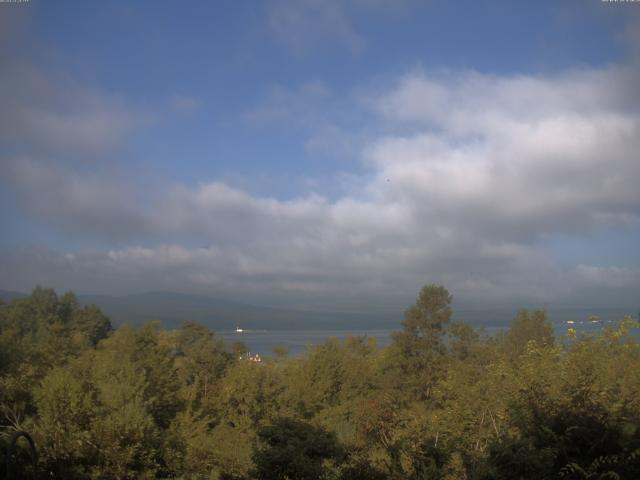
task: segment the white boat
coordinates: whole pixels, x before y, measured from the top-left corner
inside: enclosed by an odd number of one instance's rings
[[[235,331],[237,332],[235,333],[243,333],[244,330],[242,328],[238,327],[237,327]]]

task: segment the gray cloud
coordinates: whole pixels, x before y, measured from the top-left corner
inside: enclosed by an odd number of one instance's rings
[[[443,282],[463,304],[515,306],[538,304],[635,308],[632,303],[640,280],[640,268],[604,267],[583,264],[567,269],[559,269],[534,252],[505,268],[481,269],[478,260],[462,269],[446,267],[446,273],[438,269],[438,263],[432,261],[428,272],[408,270],[400,272],[391,263],[381,264],[366,262],[364,266],[353,260],[342,266],[335,262],[323,265],[322,259],[306,258],[304,265],[293,266],[287,262],[279,262],[283,257],[256,259],[237,249],[220,247],[192,248],[167,244],[151,248],[131,247],[103,252],[87,250],[65,254],[34,248],[0,252],[0,265],[4,274],[0,279],[0,288],[28,291],[35,284],[52,285],[61,290],[72,289],[81,292],[104,292],[124,294],[139,291],[160,290],[222,295],[245,302],[317,309],[333,309],[371,311],[402,308],[408,304],[419,287],[427,281]]]
[[[250,123],[258,125],[265,125],[282,124],[288,126],[314,126],[326,115],[326,102],[332,100],[332,94],[326,85],[319,81],[310,81],[303,84],[294,89],[288,89],[281,86],[275,86],[270,89],[267,100],[264,104],[245,113],[243,118]]]
[[[301,55],[328,46],[334,47],[338,46],[346,47],[351,54],[359,54],[366,46],[366,39],[356,26],[355,18],[368,14],[384,15],[388,18],[398,14],[406,14],[414,0],[277,0],[270,3],[267,14],[268,26],[275,37],[296,55]]]
[[[3,180],[6,186],[14,190],[23,205],[30,211],[59,230],[71,234],[90,235],[109,240],[127,239],[149,235],[155,228],[145,212],[138,209],[136,199],[124,182],[116,176],[108,176],[104,171],[100,174],[94,173],[78,173],[71,169],[49,162],[37,161],[25,156],[5,159],[2,166]]]
[[[272,86],[261,104],[245,112],[242,117],[247,124],[255,128],[275,128],[289,132],[293,130],[302,132],[305,137],[304,145],[307,152],[351,162],[358,159],[363,145],[369,138],[368,130],[371,126],[371,116],[369,111],[350,98],[341,97],[334,92],[323,82],[314,80],[292,87],[285,87],[281,85]]]
[[[268,3],[267,16],[267,25],[274,38],[297,57],[327,49],[343,48],[355,57],[367,47],[367,37],[358,24],[364,16],[384,16],[387,20],[395,17],[400,18],[407,15],[418,2],[411,0],[276,0]]]
[[[153,115],[145,111],[130,108],[122,97],[83,85],[65,76],[48,73],[25,62],[2,62],[2,72],[0,76],[0,102],[3,106],[0,116],[0,140],[5,148],[11,148],[34,153],[63,154],[68,157],[86,159],[120,145],[131,131],[149,125],[153,120]]]
[[[633,69],[614,67],[601,70],[577,70],[549,76],[499,76],[468,72],[441,74],[414,72],[401,77],[388,90],[370,95],[367,104],[386,132],[368,143],[362,154],[368,173],[352,183],[352,191],[334,200],[315,193],[288,200],[250,194],[220,182],[205,182],[194,187],[174,184],[161,191],[144,192],[148,206],[134,194],[134,189],[118,178],[18,156],[4,165],[11,186],[23,194],[23,202],[44,219],[73,233],[94,235],[111,241],[114,237],[140,239],[139,244],[104,252],[90,251],[59,253],[46,250],[10,252],[0,256],[3,288],[27,288],[37,282],[87,290],[112,291],[180,288],[205,292],[242,292],[255,298],[320,300],[347,306],[369,299],[396,301],[428,281],[446,283],[456,294],[470,300],[499,301],[510,298],[543,301],[560,297],[575,298],[581,292],[617,299],[639,287],[638,272],[631,267],[582,265],[564,270],[554,265],[540,240],[558,233],[582,234],[623,227],[639,220],[640,204],[636,181],[640,178],[640,103]],[[311,95],[329,95],[325,88],[311,84]],[[187,241],[170,240],[178,236]]]
[[[202,101],[192,96],[181,94],[175,94],[170,100],[169,105],[172,110],[179,113],[188,114],[193,113],[197,111],[202,108]]]
[[[364,46],[364,40],[356,31],[349,19],[343,2],[336,0],[301,0],[297,1],[285,0],[279,0],[271,5],[268,14],[269,26],[276,37],[296,54],[302,54],[311,48],[329,41],[345,46],[353,53],[359,52]]]

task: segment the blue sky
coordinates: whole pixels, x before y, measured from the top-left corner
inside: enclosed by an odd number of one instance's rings
[[[225,296],[256,303],[360,310],[407,303],[423,283],[443,283],[466,304],[506,303],[635,307],[640,280],[640,195],[636,186],[640,181],[639,4],[592,1],[511,2],[379,0],[283,0],[267,2],[31,2],[0,5],[0,128],[0,212],[5,227],[0,238],[0,289],[27,290],[38,283],[81,292],[102,293],[166,290]]]

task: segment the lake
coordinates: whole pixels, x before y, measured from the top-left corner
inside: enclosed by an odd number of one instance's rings
[[[324,330],[246,330],[240,334],[234,331],[222,331],[216,332],[223,337],[226,343],[232,343],[236,341],[242,341],[248,348],[251,354],[258,354],[262,356],[273,356],[272,349],[276,346],[286,346],[289,350],[289,356],[295,356],[303,354],[309,346],[321,344],[332,337],[342,340],[350,336],[363,336],[375,338],[379,347],[386,347],[391,341],[391,333],[397,329],[384,329]],[[564,335],[569,327],[573,327],[580,333],[595,333],[607,326],[615,325],[611,321],[595,323],[582,321],[571,325],[564,322],[557,322],[553,324],[556,335]],[[483,325],[484,331],[490,336],[506,329],[509,325]]]

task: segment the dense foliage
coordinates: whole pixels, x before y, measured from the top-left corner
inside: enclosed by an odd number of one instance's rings
[[[22,430],[32,433],[40,452],[40,468],[43,478],[74,479],[88,478],[279,479],[568,479],[640,478],[640,347],[632,335],[637,324],[629,318],[595,336],[574,334],[555,339],[545,311],[520,312],[506,333],[490,338],[466,324],[451,322],[451,297],[445,288],[433,285],[423,288],[388,348],[379,349],[371,338],[331,339],[300,357],[288,358],[285,347],[261,364],[246,360],[242,345],[227,345],[206,327],[186,321],[177,331],[166,331],[153,322],[136,329],[124,326],[114,331],[106,317],[94,306],[80,306],[71,292],[59,297],[52,290],[36,288],[30,296],[0,305],[0,447],[4,450],[13,431]]]

